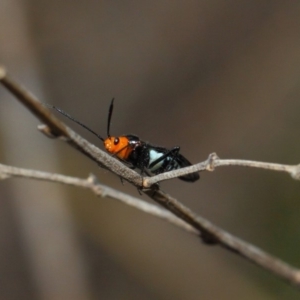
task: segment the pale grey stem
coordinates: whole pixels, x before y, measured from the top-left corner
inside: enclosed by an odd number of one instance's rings
[[[148,188],[154,184],[162,181],[167,180],[192,173],[206,170],[209,171],[214,171],[215,167],[228,166],[238,166],[258,168],[274,171],[278,171],[285,172],[289,174],[296,180],[300,180],[300,164],[296,165],[289,165],[273,163],[253,161],[249,160],[231,159],[221,159],[214,153],[209,155],[208,159],[200,163],[187,167],[175,170],[168,172],[162,173],[152,177],[145,177],[143,181],[143,187]]]
[[[0,179],[6,179],[10,177],[20,177],[30,179],[34,179],[60,183],[89,189],[98,196],[104,197],[108,197],[121,202],[142,211],[167,221],[193,234],[199,234],[199,232],[191,226],[166,210],[137,198],[108,187],[97,182],[96,178],[92,175],[85,179],[67,176],[59,174],[14,167],[0,164]]]

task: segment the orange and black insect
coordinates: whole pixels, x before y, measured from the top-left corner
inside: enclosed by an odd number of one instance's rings
[[[105,149],[110,153],[115,156],[130,167],[134,169],[136,168],[140,170],[142,175],[145,174],[149,176],[154,175],[181,168],[191,166],[191,164],[184,156],[179,153],[180,147],[176,146],[171,149],[167,149],[163,147],[155,146],[147,142],[140,140],[138,136],[130,134],[117,137],[110,135],[110,127],[114,104],[114,99],[112,99],[109,109],[107,124],[107,138],[105,139],[82,123],[78,121],[62,110],[54,106],[51,107],[97,136],[99,139],[103,141]],[[178,177],[180,179],[189,182],[193,182],[201,178],[197,172]]]

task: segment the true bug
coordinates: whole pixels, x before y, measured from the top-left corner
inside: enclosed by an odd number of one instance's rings
[[[140,170],[141,174],[154,175],[173,170],[189,166],[191,166],[191,164],[184,156],[179,153],[180,147],[174,147],[171,149],[167,149],[163,147],[155,146],[147,142],[140,140],[138,136],[130,134],[117,137],[110,135],[110,127],[114,104],[114,99],[112,99],[109,109],[107,124],[107,138],[105,139],[91,129],[62,110],[54,106],[51,107],[97,136],[99,139],[103,141],[105,149],[110,153],[125,163],[131,168],[136,168]],[[193,182],[201,178],[197,172],[178,177],[180,179],[189,182]]]

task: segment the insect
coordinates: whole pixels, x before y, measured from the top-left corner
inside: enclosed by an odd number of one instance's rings
[[[104,138],[85,125],[57,107],[51,105],[51,107],[57,111],[86,129],[103,141],[105,149],[111,154],[126,164],[132,169],[136,168],[140,170],[142,175],[145,174],[149,176],[154,175],[181,168],[191,166],[191,164],[184,156],[179,153],[180,147],[177,146],[170,149],[153,145],[147,142],[142,141],[138,136],[130,134],[116,137],[110,135],[110,127],[114,104],[114,99],[112,99],[109,109],[107,124],[107,138]],[[194,182],[200,178],[199,174],[195,172],[178,177],[180,179],[189,182]]]

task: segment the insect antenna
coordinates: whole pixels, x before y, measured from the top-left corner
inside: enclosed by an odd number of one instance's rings
[[[109,110],[108,118],[107,129],[107,136],[108,138],[112,137],[110,135],[110,129],[111,119],[113,111],[114,98],[113,98],[110,105]]]
[[[104,141],[104,140],[101,136],[91,129],[81,122],[77,120],[73,117],[61,109],[52,105],[48,104],[45,104],[46,106],[55,110],[61,114],[74,122],[78,124],[96,136],[102,141]]]

